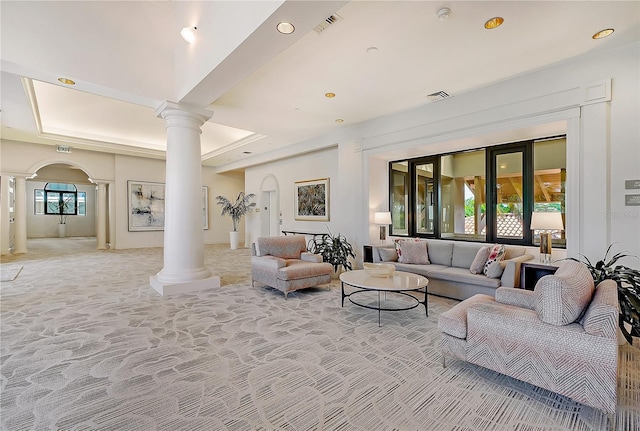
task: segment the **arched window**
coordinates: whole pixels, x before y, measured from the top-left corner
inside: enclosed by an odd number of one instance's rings
[[[77,215],[78,203],[78,195],[77,188],[74,184],[54,183],[46,183],[44,190],[45,214],[65,216],[70,215]]]

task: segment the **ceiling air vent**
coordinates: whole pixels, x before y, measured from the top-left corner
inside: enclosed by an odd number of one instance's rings
[[[449,94],[444,91],[439,91],[434,93],[427,95],[427,98],[432,101],[437,101],[445,99],[451,97]]]
[[[336,14],[332,14],[314,28],[314,29],[317,33],[321,33],[322,32],[334,24],[338,21],[343,19],[340,15]]]

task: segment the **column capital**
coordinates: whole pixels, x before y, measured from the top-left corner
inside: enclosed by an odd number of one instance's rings
[[[156,109],[155,113],[157,117],[162,118],[168,121],[175,119],[186,119],[198,121],[200,126],[212,117],[213,111],[203,109],[188,105],[180,104],[166,100]]]

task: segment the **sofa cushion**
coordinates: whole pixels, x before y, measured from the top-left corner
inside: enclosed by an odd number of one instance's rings
[[[387,248],[381,248],[378,250],[381,261],[386,262],[393,262],[398,261],[398,255],[396,250],[395,249]]]
[[[482,246],[478,244],[456,242],[453,244],[452,261],[452,266],[462,268],[470,268],[476,256],[478,251]]]
[[[257,256],[263,256],[270,255],[279,257],[285,259],[296,259],[300,257],[301,252],[307,251],[305,237],[302,235],[294,235],[292,236],[264,237],[260,237],[256,239]]]
[[[487,295],[477,294],[457,304],[453,307],[440,315],[438,322],[438,326],[441,332],[461,339],[465,339],[467,335],[467,310],[473,305],[481,303],[494,302],[493,298]]]
[[[467,268],[445,267],[435,271],[429,271],[427,277],[431,279],[439,279],[464,284],[471,284],[486,287],[496,288],[500,286],[500,279],[489,278],[481,274],[477,275],[471,274]]]
[[[557,326],[564,326],[576,321],[581,317],[592,298],[594,290],[594,282],[590,272],[583,263],[572,261],[564,261],[555,274],[542,277],[536,284],[534,291],[536,295],[536,312],[543,322]]]
[[[504,269],[503,262],[499,261],[494,261],[488,265],[486,269],[486,276],[490,278],[499,278],[503,275]]]
[[[423,264],[428,264],[430,263],[427,250],[427,243],[424,241],[401,241],[400,243],[401,255],[398,260],[400,263]]]
[[[484,246],[477,250],[476,255],[469,268],[472,274],[479,274],[483,272],[484,266],[489,256],[490,250],[489,246]]]
[[[490,250],[489,256],[485,264],[483,271],[485,275],[488,275],[488,268],[493,262],[500,261],[504,258],[505,254],[505,246],[501,244],[495,244]]]
[[[427,246],[429,258],[432,264],[437,264],[442,265],[451,266],[452,262],[453,247],[453,243],[444,242],[440,241],[427,241]]]
[[[522,247],[506,246],[505,249],[504,260],[508,260],[524,255],[526,252],[526,248]]]
[[[318,263],[306,262],[299,260],[287,260],[287,265],[278,269],[278,280],[293,280],[309,278],[315,276],[328,275],[330,276],[333,272],[333,266],[329,263]]]

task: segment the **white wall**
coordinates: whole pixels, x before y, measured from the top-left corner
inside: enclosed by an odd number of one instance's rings
[[[301,149],[339,144],[332,164],[340,167],[338,175],[349,175],[349,181],[343,181],[340,188],[332,187],[332,202],[341,202],[340,206],[332,205],[332,220],[340,222],[342,231],[356,246],[377,241],[378,228],[371,223],[374,211],[388,208],[387,161],[474,148],[563,133],[567,133],[568,255],[577,257],[579,253],[598,260],[611,242],[618,242],[616,249],[640,255],[640,207],[628,207],[624,205],[624,188],[624,179],[640,179],[640,42],[619,49],[587,55],[555,66],[409,111],[344,128],[338,132],[298,144]],[[289,187],[301,171],[307,179],[314,176],[307,171],[318,172],[319,178],[331,170],[315,152],[280,161],[269,161],[269,154],[255,159],[262,165],[247,169],[246,189],[256,191],[263,176],[274,173],[281,181],[281,187]],[[300,229],[307,226],[292,220],[291,216],[283,211],[284,227]],[[283,208],[290,207],[290,190],[285,190],[282,198]],[[259,231],[259,224],[250,224],[250,235]]]
[[[162,247],[164,243],[163,231],[129,232],[128,227],[128,210],[127,181],[132,180],[165,183],[165,160],[118,155],[74,149],[70,154],[57,153],[54,146],[2,140],[0,146],[2,156],[0,160],[0,170],[3,179],[9,175],[21,175],[29,177],[41,168],[52,164],[61,163],[80,168],[93,180],[109,183],[111,201],[110,205],[111,247],[118,249],[148,247]],[[209,187],[209,230],[203,230],[205,244],[229,242],[230,218],[222,219],[214,197],[218,195],[235,196],[244,189],[244,177],[242,173],[218,174],[211,167],[203,167],[203,184]],[[33,217],[33,185],[27,192],[27,217],[27,237],[54,236],[47,221],[41,225],[41,216]],[[70,215],[68,219],[67,232],[69,236],[86,235],[95,235],[95,217],[89,214],[84,220],[82,228]],[[95,186],[87,186],[87,208],[93,215],[95,207]],[[7,210],[3,208],[2,217],[8,218]],[[240,225],[241,237],[244,232],[244,226]]]

